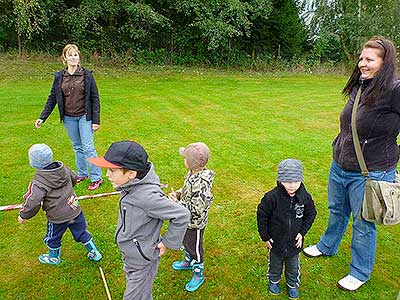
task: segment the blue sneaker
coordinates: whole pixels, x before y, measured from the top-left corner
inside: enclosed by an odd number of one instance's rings
[[[185,289],[190,292],[193,292],[197,290],[203,283],[205,279],[204,276],[204,263],[199,263],[201,264],[194,264],[193,267],[193,275],[190,281],[186,284]]]
[[[298,299],[299,295],[299,293],[298,288],[292,288],[288,287],[288,292],[290,300],[291,299]]]
[[[272,295],[279,295],[281,291],[280,288],[279,283],[275,283],[269,282],[269,290]]]

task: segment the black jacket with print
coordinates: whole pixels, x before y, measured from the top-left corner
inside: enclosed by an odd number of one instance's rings
[[[257,221],[259,234],[264,243],[272,238],[273,242],[271,251],[283,257],[291,257],[300,253],[302,248],[297,248],[295,239],[298,233],[304,237],[311,227],[317,214],[311,195],[306,190],[302,182],[294,197],[289,196],[286,190],[282,184],[278,183],[274,189],[266,193],[258,206],[257,213]]]

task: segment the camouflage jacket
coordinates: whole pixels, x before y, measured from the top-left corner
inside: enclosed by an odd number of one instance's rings
[[[184,185],[177,193],[178,202],[189,210],[191,215],[188,227],[190,229],[204,229],[208,220],[208,211],[214,198],[211,192],[212,184],[214,179],[215,173],[211,170],[205,168],[200,172],[193,175],[189,172],[185,177]]]

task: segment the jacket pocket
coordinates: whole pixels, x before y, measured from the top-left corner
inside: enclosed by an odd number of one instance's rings
[[[133,242],[137,248],[140,254],[145,260],[150,261],[152,260],[150,259],[144,254],[139,242],[138,242],[136,238],[132,240],[134,241]]]

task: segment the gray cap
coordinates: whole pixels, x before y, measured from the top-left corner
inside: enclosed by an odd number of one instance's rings
[[[278,166],[278,173],[277,180],[280,182],[299,182],[303,181],[302,163],[300,160],[294,159],[285,159],[280,162]]]
[[[28,155],[29,155],[29,162],[32,167],[38,169],[42,169],[46,167],[52,163],[53,161],[53,153],[49,146],[45,144],[34,144],[34,145],[30,147]]]

